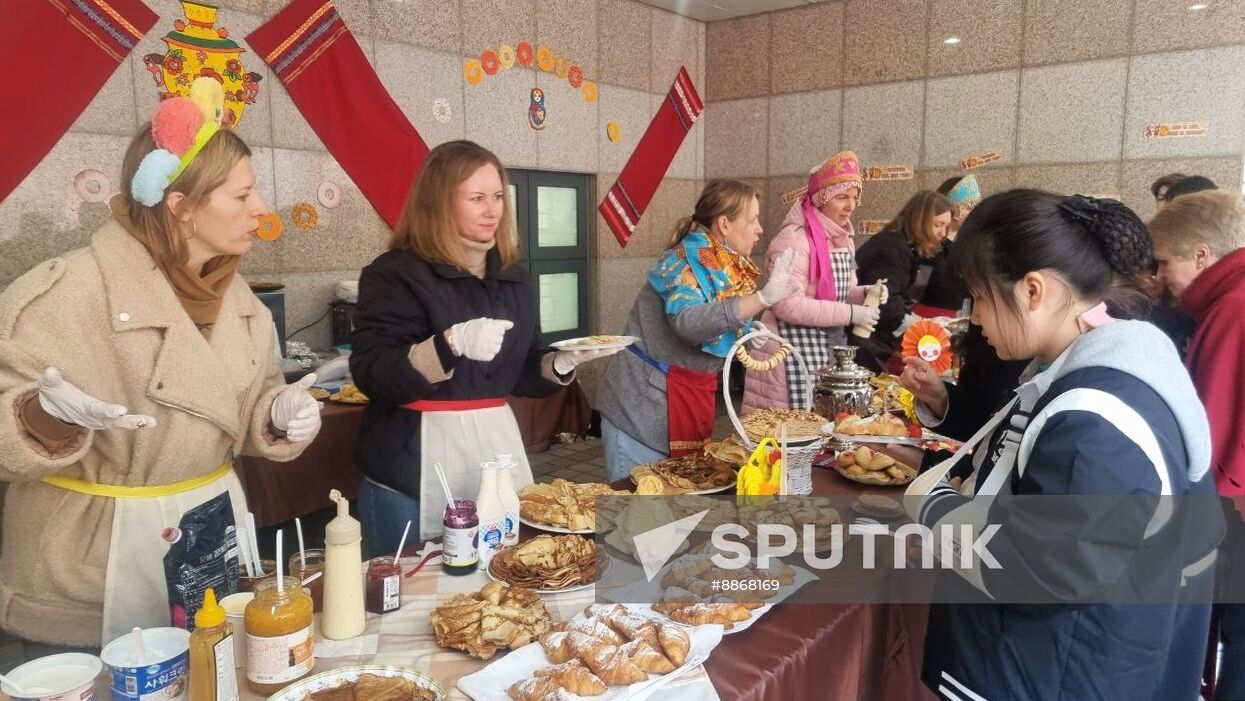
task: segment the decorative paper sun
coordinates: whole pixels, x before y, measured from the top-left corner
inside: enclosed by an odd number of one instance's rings
[[[953,357],[950,347],[950,336],[944,327],[931,320],[920,320],[911,326],[904,334],[902,341],[902,356],[907,357],[918,357],[930,363],[936,372],[940,374],[947,371],[952,365]]]

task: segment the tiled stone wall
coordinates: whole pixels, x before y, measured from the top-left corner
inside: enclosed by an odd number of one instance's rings
[[[867,183],[857,219],[889,219],[917,189],[934,187],[956,172],[961,158],[998,148],[1003,160],[976,171],[986,194],[1019,185],[1120,197],[1146,218],[1153,212],[1148,186],[1155,177],[1176,170],[1207,175],[1224,187],[1241,188],[1245,127],[1245,2],[1215,2],[1199,13],[1171,0],[845,0],[707,25],[705,177],[739,177],[764,184],[770,200],[763,209],[767,235],[772,234],[787,211],[777,197],[801,185],[809,168],[841,147],[855,150],[865,164],[910,164],[918,171],[911,181]],[[1199,138],[1142,139],[1146,123],[1207,120],[1209,134]],[[942,43],[950,34],[963,39],[957,46]]]
[[[703,92],[705,25],[631,0],[334,0],[391,95],[430,145],[461,138],[472,139],[495,151],[507,166],[586,173],[597,176],[591,236],[592,314],[597,330],[619,331],[634,295],[675,221],[692,209],[704,168],[704,128],[697,125],[679,153],[629,249],[621,250],[595,212],[595,204],[626,162],[682,64]],[[252,147],[262,195],[288,221],[281,241],[260,244],[245,258],[243,270],[249,279],[278,280],[286,285],[287,327],[291,332],[323,315],[338,280],[352,277],[382,250],[386,227],[313,132],[266,65],[249,49],[243,63],[262,76],[260,98],[245,113],[238,131]],[[177,0],[144,0],[161,18],[51,153],[0,206],[0,289],[37,262],[84,244],[108,215],[106,205],[85,203],[72,190],[73,177],[85,168],[100,168],[117,185],[124,148],[140,122],[148,118],[157,101],[157,89],[142,63],[143,54],[164,51],[163,37],[183,14]],[[598,103],[589,104],[562,79],[518,66],[470,87],[463,79],[462,60],[487,48],[524,40],[547,46],[578,64],[600,87]],[[220,0],[219,24],[245,47],[244,37],[284,6],[286,0]],[[343,186],[344,201],[336,210],[321,209],[318,228],[304,233],[288,223],[291,206],[300,201],[315,202],[316,188],[325,179]],[[547,128],[537,133],[525,121],[531,87],[545,87],[550,116]],[[329,344],[330,327],[327,319],[298,337],[319,348]],[[453,117],[445,125],[433,118],[432,101],[444,97],[452,105]],[[604,133],[608,121],[620,123],[622,140],[610,144]],[[583,373],[591,391],[599,378],[599,367]]]

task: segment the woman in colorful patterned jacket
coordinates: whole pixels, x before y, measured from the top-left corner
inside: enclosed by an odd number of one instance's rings
[[[831,347],[848,342],[844,327],[859,324],[872,330],[879,320],[879,308],[862,305],[868,286],[857,285],[854,234],[850,217],[860,202],[862,181],[857,155],[846,151],[833,155],[812,171],[806,188],[784,195],[784,201],[793,203],[777,235],[770,244],[765,258],[770,266],[789,251],[794,255],[790,273],[797,291],[762,318],[764,322],[793,347],[812,371],[831,363]],[[810,380],[801,374],[798,363],[787,361],[771,371],[749,371],[745,380],[744,411],[762,408],[809,408]],[[886,286],[880,283],[881,304],[886,302]],[[777,350],[777,342],[772,342],[760,355]]]
[[[632,466],[700,450],[712,434],[716,412],[717,376],[731,347],[754,326],[753,318],[763,310],[783,301],[794,292],[793,253],[779,256],[764,287],[757,286],[760,272],[748,257],[761,234],[758,194],[754,187],[736,180],[710,181],[698,199],[694,214],[678,223],[670,247],[656,263],[633,306],[624,332],[642,339],[614,358],[607,372],[600,400],[608,479],[624,478]]]

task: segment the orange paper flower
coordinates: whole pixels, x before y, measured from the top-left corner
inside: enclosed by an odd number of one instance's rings
[[[596,102],[598,95],[598,89],[596,83],[592,81],[585,81],[582,86],[582,90],[585,101],[589,103],[593,103]]]
[[[471,85],[478,85],[484,78],[484,73],[479,61],[475,59],[468,59],[464,61],[464,76],[466,81]]]
[[[536,54],[536,61],[538,66],[541,71],[546,72],[552,71],[555,63],[553,54],[549,48],[545,47],[538,47]]]
[[[301,202],[294,205],[291,214],[292,220],[297,227],[303,230],[308,231],[314,229],[318,223],[318,212],[312,204],[305,202]]]
[[[555,61],[554,75],[560,79],[564,79],[568,77],[569,69],[569,60],[564,56],[558,56]]]
[[[930,363],[934,370],[940,374],[951,368],[953,357],[950,347],[950,336],[944,327],[933,321],[923,319],[912,325],[904,334],[902,342],[902,356],[907,357],[918,357]]]
[[[280,217],[274,212],[269,212],[260,216],[257,229],[257,234],[260,239],[266,241],[273,241],[277,239],[282,235],[283,223]]]
[[[516,58],[515,49],[509,45],[501,45],[497,52],[499,63],[502,69],[509,69],[515,64]]]

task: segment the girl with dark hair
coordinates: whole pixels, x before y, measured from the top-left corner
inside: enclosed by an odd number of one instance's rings
[[[1017,189],[984,200],[966,220],[948,266],[951,276],[965,280],[973,301],[972,318],[1003,360],[1033,359],[1014,397],[956,456],[968,464],[968,476],[959,491],[947,482],[954,459],[921,474],[908,488],[906,505],[913,517],[939,534],[944,526],[971,525],[979,537],[989,526],[999,526],[987,543],[994,563],[954,569],[961,578],[941,582],[927,637],[923,681],[943,699],[1196,699],[1209,620],[1215,551],[1223,526],[1220,514],[1165,497],[1215,494],[1209,474],[1211,449],[1205,413],[1169,339],[1147,322],[1113,320],[1105,308],[1128,309],[1138,294],[1120,282],[1151,262],[1150,237],[1138,217],[1119,202]],[[922,409],[939,416],[949,409],[944,389],[942,399]],[[954,552],[970,548],[955,528]],[[934,393],[942,386],[933,376],[922,378]]]
[[[945,278],[945,268],[950,246],[946,239],[948,226],[952,217],[951,209],[944,196],[934,191],[921,191],[911,197],[898,214],[877,234],[869,238],[857,252],[858,278],[862,284],[882,283],[888,287],[888,299],[880,308],[879,320],[861,359],[875,370],[881,371],[899,345],[895,333],[907,314],[921,304],[923,310],[915,312],[921,316],[955,315],[959,305]],[[954,307],[945,310],[942,305]]]

